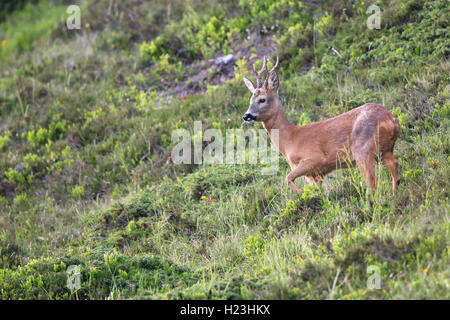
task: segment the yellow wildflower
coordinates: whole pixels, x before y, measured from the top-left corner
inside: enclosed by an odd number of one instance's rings
[[[5,46],[7,42],[6,40],[2,40],[1,43],[2,46]]]
[[[85,25],[86,28],[89,28],[90,26],[89,22],[88,24],[87,22]]]

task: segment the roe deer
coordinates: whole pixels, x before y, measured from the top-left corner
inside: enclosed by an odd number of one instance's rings
[[[321,183],[323,176],[339,168],[346,168],[350,165],[356,165],[360,171],[366,183],[374,194],[376,187],[376,180],[373,166],[376,155],[380,155],[383,163],[391,172],[393,192],[397,189],[399,184],[398,171],[398,163],[393,154],[394,145],[399,135],[401,128],[397,119],[383,106],[375,103],[368,103],[330,119],[299,126],[290,123],[286,117],[278,97],[279,79],[276,70],[279,61],[277,56],[276,64],[268,71],[266,57],[262,68],[258,73],[253,67],[257,81],[256,85],[248,79],[244,78],[245,85],[252,93],[249,108],[243,117],[246,122],[260,121],[270,137],[272,130],[278,129],[279,137],[278,148],[285,158],[291,169],[286,178],[288,185],[296,194],[300,191],[293,181],[300,176],[305,176],[308,184]],[[261,80],[262,73],[266,71],[266,78],[263,84]]]

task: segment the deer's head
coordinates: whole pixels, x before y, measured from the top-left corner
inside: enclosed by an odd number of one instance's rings
[[[264,60],[262,68],[258,73],[253,65],[253,70],[256,75],[257,84],[256,85],[250,80],[244,77],[244,81],[248,89],[252,92],[252,96],[250,99],[250,104],[249,108],[242,118],[247,122],[260,121],[265,121],[271,118],[278,113],[278,108],[280,108],[278,101],[278,94],[279,80],[276,71],[279,62],[278,58],[273,68],[268,71],[266,56]],[[266,70],[266,78],[264,82],[262,82],[261,78],[264,72]]]

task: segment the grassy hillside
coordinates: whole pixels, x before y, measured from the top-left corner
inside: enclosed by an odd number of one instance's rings
[[[448,0],[411,0],[377,1],[381,11],[381,29],[368,29],[366,9],[373,1],[274,1],[270,0],[210,1],[82,1],[80,30],[66,29],[68,1],[48,1],[35,2],[11,13],[0,24],[0,298],[7,299],[327,299],[450,299],[449,143],[450,89],[449,35],[450,7]],[[243,128],[242,118],[251,96],[241,80],[264,55],[280,56],[280,96],[289,121],[300,125],[329,118],[368,102],[380,102],[398,118],[403,128],[395,149],[402,181],[396,196],[392,195],[388,169],[377,165],[378,189],[372,198],[357,170],[337,171],[326,177],[323,186],[306,187],[303,178],[296,182],[304,194],[294,195],[284,181],[289,169],[281,155],[277,175],[262,175],[259,165],[177,165],[170,160],[173,130],[183,128],[193,131],[193,121],[203,121],[203,130]],[[73,264],[81,268],[81,289],[68,290],[66,269]],[[380,289],[368,287],[373,268],[380,271]],[[214,59],[232,53],[234,61],[224,66]],[[262,128],[257,122],[244,128]]]

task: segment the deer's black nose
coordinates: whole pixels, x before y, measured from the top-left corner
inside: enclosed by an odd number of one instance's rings
[[[253,115],[249,113],[245,113],[243,117],[244,121],[255,121],[256,119],[257,118]]]

